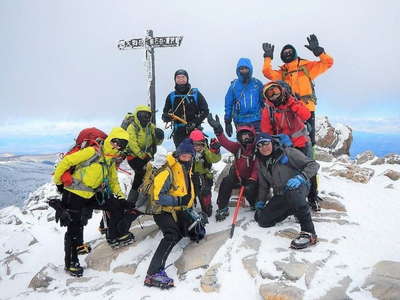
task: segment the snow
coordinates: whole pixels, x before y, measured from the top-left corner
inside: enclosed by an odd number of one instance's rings
[[[63,269],[63,243],[65,228],[61,228],[53,221],[47,221],[55,213],[50,209],[40,209],[45,198],[56,194],[54,186],[50,184],[44,185],[31,195],[31,200],[24,209],[10,207],[0,210],[0,281],[1,299],[93,299],[205,299],[260,299],[259,286],[274,281],[258,275],[253,279],[243,267],[242,258],[256,253],[258,270],[280,277],[282,272],[276,269],[274,262],[293,260],[300,262],[310,262],[325,261],[324,266],[317,271],[308,289],[304,276],[294,282],[280,278],[279,280],[305,290],[304,299],[318,299],[348,275],[352,280],[346,293],[354,300],[373,299],[372,295],[361,287],[365,279],[370,273],[373,265],[382,260],[399,261],[400,237],[398,233],[400,223],[397,213],[400,209],[400,181],[393,181],[381,174],[387,169],[400,170],[400,165],[371,165],[371,161],[360,166],[375,169],[375,174],[367,184],[356,183],[344,178],[329,176],[327,172],[321,171],[319,177],[321,195],[334,194],[347,209],[347,216],[343,219],[350,223],[342,225],[332,222],[315,222],[316,231],[321,240],[314,248],[298,251],[287,249],[291,240],[275,235],[279,231],[290,228],[299,230],[299,225],[291,217],[271,228],[262,228],[252,221],[253,213],[247,207],[240,210],[239,223],[247,226],[236,226],[234,237],[226,242],[215,255],[211,264],[222,264],[217,276],[220,287],[219,292],[205,293],[200,289],[200,278],[207,269],[197,269],[189,272],[180,278],[177,274],[177,270],[173,265],[166,270],[176,283],[176,288],[167,291],[143,286],[143,281],[154,250],[163,236],[160,232],[153,238],[149,237],[119,256],[112,263],[111,268],[126,264],[138,263],[136,274],[130,275],[124,273],[100,272],[89,269],[85,270],[84,277],[91,280],[69,282],[70,277],[62,271],[57,272],[46,293],[26,288],[33,276],[44,266],[51,263]],[[96,231],[102,215],[96,212],[85,228],[85,241],[101,239],[94,245],[105,239]],[[211,233],[229,229],[231,218],[219,223],[212,217],[206,233]],[[167,264],[173,263],[182,253],[185,246],[190,242],[184,238],[171,252]],[[262,242],[258,251],[242,246],[246,237],[257,238]],[[121,185],[125,191],[129,188],[131,177],[120,172]],[[20,253],[19,260],[15,260],[9,263],[9,272],[3,260],[11,254]],[[333,167],[335,163],[320,162],[322,170]],[[225,164],[221,162],[213,166],[217,172],[221,171]],[[81,264],[86,267],[85,259],[81,257]],[[384,188],[389,184],[393,184],[393,189]],[[15,217],[22,223],[17,225]],[[213,198],[214,203],[217,196],[215,192]],[[29,245],[35,238],[37,242]]]

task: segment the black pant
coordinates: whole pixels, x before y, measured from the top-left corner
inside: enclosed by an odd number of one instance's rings
[[[308,196],[309,201],[317,201],[318,192],[318,188],[317,175],[311,177],[310,180],[311,185]],[[312,153],[312,149],[311,152],[309,148],[308,150],[307,147],[303,147],[305,148],[296,148],[301,151],[303,151],[301,152],[307,156],[308,156]]]
[[[179,126],[174,129],[173,135],[173,139],[176,149],[178,146],[183,140],[189,136],[190,132],[188,134],[186,127],[184,126]]]
[[[311,112],[311,116],[310,117],[306,122],[307,128],[309,132],[309,136],[312,144],[312,146],[314,146],[316,142],[315,139],[315,112]]]
[[[134,178],[131,189],[137,191],[140,185],[142,184],[144,176],[146,171],[145,167],[148,162],[150,158],[141,159],[136,157],[136,158],[129,160],[128,161],[129,166],[134,170],[135,174],[134,173]]]
[[[98,194],[89,199],[88,200],[64,189],[62,197],[62,201],[64,208],[66,208],[71,215],[72,221],[67,227],[64,240],[65,260],[65,266],[69,267],[71,262],[78,262],[77,251],[77,246],[83,245],[83,228],[87,221],[82,218],[84,212],[88,209],[100,209],[109,211],[108,235],[110,239],[113,239],[126,234],[129,229],[122,225],[121,221],[124,220],[123,215],[123,203],[119,200],[112,197],[106,200],[104,204],[100,205],[97,200],[97,199],[102,197]]]
[[[256,211],[255,219],[261,227],[271,227],[287,218],[289,215],[293,215],[300,221],[301,230],[310,233],[315,234],[314,226],[311,217],[310,209],[305,199],[309,189],[303,185],[297,189],[292,191],[286,191],[283,195],[275,196],[270,200],[262,210]]]
[[[164,236],[157,248],[150,263],[147,273],[148,275],[152,275],[161,271],[164,270],[167,259],[173,247],[185,236],[186,236],[185,231],[186,231],[185,226],[184,219],[181,212],[177,212],[178,223],[177,221],[176,223],[171,213],[163,212],[160,214],[153,216],[156,224],[158,225]]]
[[[232,192],[233,188],[238,188],[242,185],[245,185],[248,181],[243,179],[241,183],[235,173],[233,166],[228,175],[224,177],[220,185],[217,201],[218,208],[220,209],[228,207],[229,202]],[[251,189],[245,189],[244,195],[251,206],[254,206],[257,201],[257,186],[253,185]]]
[[[211,196],[211,191],[213,183],[213,178],[208,178],[205,174],[201,174],[195,173],[192,176],[192,180],[194,185],[196,198],[194,199],[198,198],[200,202],[203,212],[204,210],[205,212],[206,208],[205,206],[209,204],[203,202],[208,201],[205,199]]]

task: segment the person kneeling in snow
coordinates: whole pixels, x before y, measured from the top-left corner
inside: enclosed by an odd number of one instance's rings
[[[301,231],[298,237],[291,242],[291,248],[300,249],[316,244],[317,238],[311,216],[310,209],[307,203],[306,199],[310,186],[309,179],[316,174],[319,168],[319,164],[313,160],[307,157],[300,151],[294,148],[283,148],[271,135],[262,133],[256,136],[256,153],[259,172],[258,176],[259,184],[258,202],[256,204],[256,208],[255,219],[261,227],[271,227],[287,218],[290,215],[294,215],[299,221],[301,227]],[[273,197],[270,192],[270,188],[273,188]]]
[[[192,171],[192,161],[195,154],[194,148],[191,140],[187,138],[181,142],[174,153],[166,156],[166,162],[162,170],[155,176],[153,189],[154,201],[157,205],[161,206],[159,211],[153,215],[155,223],[158,225],[164,236],[157,248],[150,263],[144,283],[147,286],[155,286],[163,289],[167,289],[174,286],[174,281],[165,273],[165,265],[168,257],[172,249],[183,237],[188,236],[192,240],[198,241],[204,237],[205,232],[203,227],[201,231],[192,232],[193,222],[188,221],[188,212],[192,212],[195,195],[194,187],[191,179]],[[159,160],[156,153],[155,160]]]

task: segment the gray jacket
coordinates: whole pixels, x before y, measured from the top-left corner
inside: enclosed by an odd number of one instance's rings
[[[271,197],[270,188],[272,187],[275,195],[282,194],[289,179],[300,174],[308,180],[317,174],[320,165],[314,160],[311,159],[304,155],[301,151],[294,148],[286,148],[282,149],[280,148],[274,151],[281,151],[281,154],[274,159],[272,154],[265,160],[259,158],[257,162],[259,173],[258,179],[259,183],[258,198],[259,201],[268,201]]]

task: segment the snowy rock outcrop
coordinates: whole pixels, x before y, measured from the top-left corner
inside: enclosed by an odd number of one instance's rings
[[[317,151],[324,151],[329,153],[336,157],[337,157],[343,154],[349,154],[349,150],[353,139],[352,134],[352,129],[346,125],[340,124],[336,124],[336,127],[332,126],[327,117],[316,118],[316,139]]]

